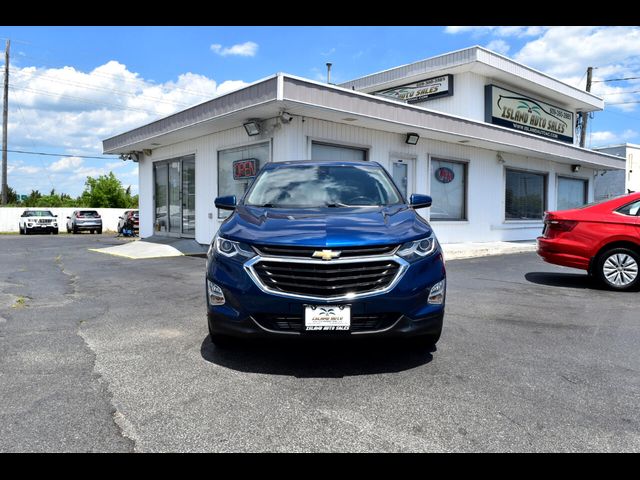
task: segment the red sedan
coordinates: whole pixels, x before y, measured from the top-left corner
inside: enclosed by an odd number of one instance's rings
[[[546,262],[585,270],[598,278],[607,286],[616,290],[630,290],[640,286],[640,191],[609,200],[575,209],[551,212],[545,212],[543,235],[537,239],[537,252]]]

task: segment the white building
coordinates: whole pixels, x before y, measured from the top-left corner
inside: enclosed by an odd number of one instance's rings
[[[623,158],[625,162],[625,170],[604,170],[598,173],[595,178],[594,190],[594,195],[596,200],[604,199],[627,193],[640,191],[640,145],[635,144],[625,143],[626,144],[613,145],[594,148],[594,150],[605,153],[618,156]]]
[[[602,110],[604,100],[486,49],[476,46],[359,78],[337,86],[281,73],[175,114],[103,141],[104,153],[130,155],[139,162],[139,181],[141,237],[156,235],[191,237],[208,244],[226,215],[213,207],[216,195],[243,195],[255,167],[270,161],[310,159],[366,159],[384,164],[405,193],[427,193],[433,196],[433,208],[419,211],[432,223],[441,242],[516,240],[532,239],[541,233],[543,211],[577,206],[594,199],[594,174],[601,169],[624,169],[623,158],[573,146],[576,112]]]

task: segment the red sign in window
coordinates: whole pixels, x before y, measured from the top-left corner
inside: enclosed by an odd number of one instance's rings
[[[447,167],[439,167],[435,172],[435,176],[438,181],[442,183],[448,183],[452,182],[455,177],[454,171]]]
[[[237,160],[233,162],[233,176],[234,180],[239,180],[251,178],[255,177],[257,172],[257,159],[251,158],[252,159]]]

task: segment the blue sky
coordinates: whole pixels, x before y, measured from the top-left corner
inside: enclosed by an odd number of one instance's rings
[[[75,196],[82,192],[86,175],[96,176],[112,170],[124,183],[137,191],[137,166],[109,155],[101,159],[82,158],[88,156],[102,157],[100,140],[221,94],[280,71],[318,80],[326,79],[326,62],[332,62],[332,82],[338,83],[370,73],[476,44],[492,49],[584,89],[586,66],[597,67],[594,76],[597,80],[617,78],[640,77],[640,27],[319,27],[0,27],[0,39],[12,39],[11,57],[9,149],[57,154],[49,156],[9,152],[9,185],[25,195],[33,189],[48,193],[52,188]],[[604,112],[596,113],[590,125],[587,144],[593,146],[623,142],[640,143],[640,104],[632,103],[640,99],[640,79],[618,82],[596,82],[593,91],[603,95],[608,104]]]

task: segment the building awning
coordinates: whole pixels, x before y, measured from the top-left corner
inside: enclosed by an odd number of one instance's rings
[[[286,74],[277,74],[243,88],[103,141],[104,154],[126,154],[184,141],[239,126],[251,119],[275,118],[282,112],[361,127],[402,134],[409,132],[419,133],[422,137],[507,153],[546,159],[559,163],[578,164],[599,169],[624,169],[624,159],[610,155],[499,126],[439,112],[416,106]]]

